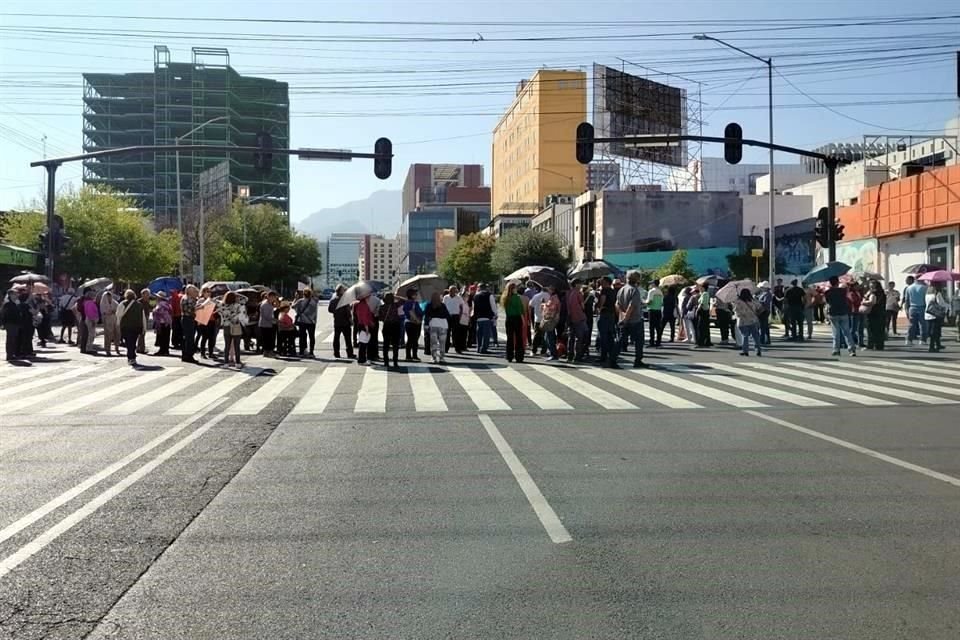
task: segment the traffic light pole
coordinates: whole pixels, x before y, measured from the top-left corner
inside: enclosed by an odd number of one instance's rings
[[[47,176],[46,211],[46,220],[47,234],[46,243],[45,274],[52,285],[54,276],[55,240],[54,224],[56,192],[55,194],[55,175],[59,164],[46,164]]]
[[[827,212],[828,261],[832,262],[836,260],[836,246],[837,242],[836,233],[836,172],[838,163],[836,159],[832,158],[824,161],[828,169],[827,184],[827,195],[828,201]]]

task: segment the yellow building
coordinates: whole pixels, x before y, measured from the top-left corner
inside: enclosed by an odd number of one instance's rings
[[[492,160],[491,218],[508,213],[537,213],[543,206],[545,197],[554,194],[578,195],[585,190],[586,168],[575,159],[575,132],[578,124],[586,120],[586,94],[587,76],[586,72],[542,69],[536,72],[529,81],[522,81],[518,87],[516,97],[495,128],[493,133]]]

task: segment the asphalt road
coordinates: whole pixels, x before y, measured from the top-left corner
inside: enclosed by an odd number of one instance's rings
[[[672,345],[650,355],[653,373],[611,372],[615,379],[597,377],[596,369],[549,365],[535,359],[519,367],[476,356],[452,359],[450,366],[389,373],[332,361],[321,337],[318,361],[266,361],[252,356],[244,373],[182,367],[175,359],[144,358],[151,369],[133,373],[118,359],[80,357],[74,350],[55,348],[33,366],[0,370],[0,638],[955,638],[960,636],[960,473],[958,416],[960,360],[901,348],[831,364],[824,338],[807,345],[778,344],[759,360],[738,358],[730,348],[699,351]],[[379,392],[383,402],[362,402],[362,390]]]

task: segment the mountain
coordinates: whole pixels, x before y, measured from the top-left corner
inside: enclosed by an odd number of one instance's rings
[[[373,193],[365,199],[349,202],[337,207],[326,208],[316,211],[294,225],[299,231],[320,239],[325,239],[332,233],[368,233],[381,234],[387,237],[394,237],[399,229],[401,220],[402,190],[381,190]]]

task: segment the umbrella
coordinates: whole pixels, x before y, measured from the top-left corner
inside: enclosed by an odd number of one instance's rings
[[[723,286],[716,292],[715,297],[722,302],[726,303],[730,303],[739,297],[740,291],[745,290],[749,290],[752,294],[757,292],[757,286],[751,279],[740,280],[732,281]]]
[[[569,288],[569,283],[566,275],[559,271],[548,267],[542,267],[541,269],[530,274],[529,279],[541,287],[553,287],[559,290],[563,290]]]
[[[157,277],[149,283],[147,288],[151,291],[151,294],[155,295],[161,291],[170,296],[174,290],[182,290],[184,286],[179,278],[173,276]]]
[[[907,274],[923,274],[928,272],[941,270],[942,265],[938,265],[926,263],[921,263],[908,266],[908,267],[901,272]]]
[[[33,283],[32,288],[33,293],[38,294],[46,294],[50,292],[50,287],[46,284],[41,282]]]
[[[604,260],[593,260],[579,263],[568,272],[568,277],[572,280],[589,280],[613,274],[621,278],[624,274],[622,269]]]
[[[862,270],[851,271],[849,274],[847,274],[859,281],[864,279],[869,280],[877,280],[882,281],[886,279],[881,274]]]
[[[79,290],[82,291],[88,288],[97,291],[113,287],[113,282],[110,278],[102,277],[86,281],[79,286]]]
[[[852,268],[843,262],[835,261],[825,263],[814,268],[804,276],[802,282],[804,286],[828,281],[831,277],[844,275]]]
[[[421,299],[428,299],[434,292],[441,292],[448,287],[448,281],[439,275],[435,274],[420,274],[403,281],[396,288],[396,294],[405,293],[408,288],[414,288],[420,293]]]
[[[31,284],[39,282],[45,283],[49,283],[49,279],[43,275],[30,272],[25,272],[10,279],[9,283],[16,284]]]
[[[960,273],[943,270],[937,270],[935,271],[927,271],[918,277],[919,280],[927,282],[941,282],[960,281]]]
[[[354,302],[368,298],[374,293],[373,288],[368,281],[360,281],[348,288],[338,302],[337,308],[348,306]]]
[[[251,298],[260,299],[261,291],[253,287],[239,289],[235,291],[236,294],[244,297]]]
[[[684,276],[677,274],[672,274],[660,279],[660,284],[663,286],[667,286],[682,285],[686,284],[687,280]]]
[[[552,269],[550,267],[539,265],[529,266],[523,267],[504,277],[504,280],[508,281],[513,280],[522,280],[530,277],[531,274],[537,271]]]
[[[718,276],[710,274],[699,277],[696,281],[696,284],[701,285],[716,286],[719,280]]]

